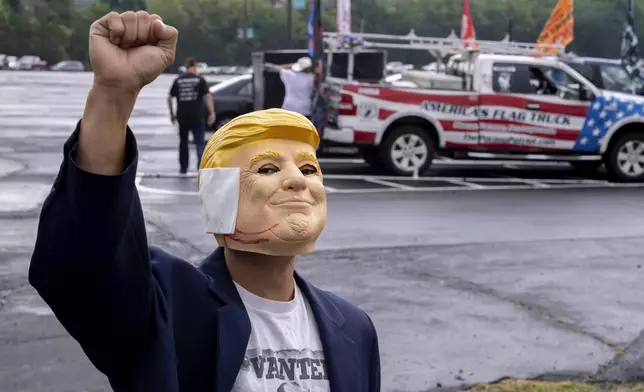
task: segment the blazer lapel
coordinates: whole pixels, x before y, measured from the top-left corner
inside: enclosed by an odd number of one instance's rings
[[[345,321],[343,316],[335,306],[321,291],[309,284],[296,273],[295,278],[300,289],[309,301],[316,320],[324,352],[331,392],[355,392],[362,391],[362,381],[366,376],[360,374],[360,369],[358,368],[357,347],[354,341],[346,335],[342,327]]]
[[[250,320],[225,263],[223,252],[223,248],[219,248],[204,260],[199,268],[211,278],[209,288],[225,304],[217,309],[217,365],[215,370],[216,378],[215,392],[227,392],[231,391],[243,361],[251,331]]]

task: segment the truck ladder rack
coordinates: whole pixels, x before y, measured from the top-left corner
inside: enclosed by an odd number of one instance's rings
[[[565,46],[556,44],[543,44],[500,41],[470,40],[462,40],[458,38],[448,38],[426,37],[417,36],[413,29],[406,35],[397,35],[362,33],[340,34],[336,32],[328,32],[324,33],[325,40],[331,47],[340,49],[336,51],[359,51],[359,47],[385,49],[401,49],[429,51],[433,53],[454,54],[469,51],[473,52],[512,55],[545,56],[552,56],[553,54],[544,52],[543,49],[555,49],[558,55],[563,55],[565,51]],[[348,40],[355,40],[360,42],[347,50],[342,48],[344,43]]]

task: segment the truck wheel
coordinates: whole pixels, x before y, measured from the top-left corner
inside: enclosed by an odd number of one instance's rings
[[[429,170],[434,156],[435,148],[435,144],[424,129],[416,126],[402,126],[392,131],[385,139],[380,150],[380,158],[386,169],[394,175],[407,176],[413,175],[417,169],[419,175],[423,175]]]
[[[607,153],[606,158],[606,168],[612,180],[620,182],[640,182],[644,181],[644,134],[632,133],[623,136],[617,141]]]
[[[569,164],[575,169],[583,173],[593,172],[599,168],[603,165],[603,161],[570,161]]]
[[[364,159],[364,161],[372,167],[380,170],[383,166],[380,156],[378,148],[374,146],[364,147],[361,146],[359,149],[360,156]]]

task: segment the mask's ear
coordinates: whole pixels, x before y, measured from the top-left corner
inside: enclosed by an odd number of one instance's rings
[[[240,186],[240,168],[215,168],[213,169],[201,169],[199,172],[199,196],[201,204],[202,213],[205,219],[206,227],[206,232],[212,234],[234,234],[238,210]]]

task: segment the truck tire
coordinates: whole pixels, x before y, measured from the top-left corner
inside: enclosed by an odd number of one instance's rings
[[[383,167],[379,151],[377,146],[360,146],[359,151],[360,155],[366,163],[375,169],[382,169]]]
[[[387,135],[380,148],[380,159],[387,171],[393,175],[404,176],[412,176],[417,169],[418,175],[423,175],[427,173],[434,157],[435,149],[435,143],[425,130],[421,127],[410,125],[404,125],[395,129]]]
[[[618,182],[644,182],[644,134],[640,133],[629,133],[620,137],[610,148],[607,152],[605,158],[606,167],[611,180]]]

